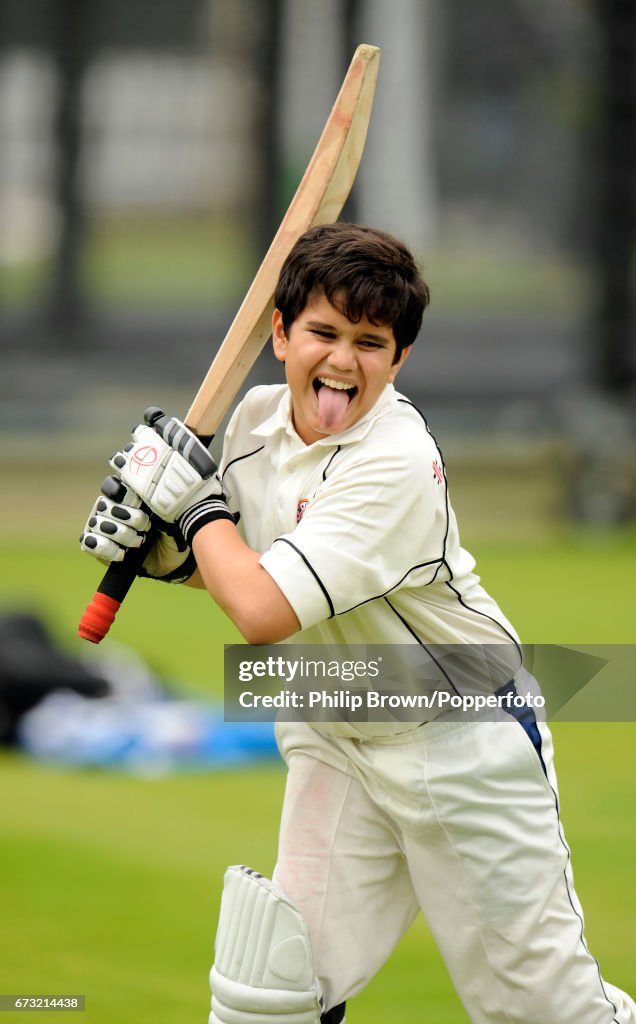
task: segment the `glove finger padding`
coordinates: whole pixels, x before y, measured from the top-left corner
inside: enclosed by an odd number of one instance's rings
[[[141,499],[115,477],[109,477],[102,483],[102,494],[96,499],[80,539],[80,545],[82,549],[107,564],[113,561],[121,561],[125,554],[126,549],[140,547],[147,532],[151,527],[150,517],[141,509]],[[108,494],[117,496],[116,502]]]
[[[127,547],[139,547],[144,535],[151,527],[151,519],[141,508],[119,502],[115,502],[105,497],[99,497],[94,505],[88,524],[93,529],[97,529],[94,523],[90,523],[92,518],[97,519],[101,525],[101,532]]]
[[[122,561],[128,549],[140,547],[152,525],[149,517],[141,510],[127,509],[135,514],[135,522],[141,524],[138,531],[111,518],[110,509],[106,514],[91,514],[80,540],[81,549],[105,564]],[[183,541],[177,530],[175,536],[164,532],[155,525],[154,542],[148,552],[138,575],[176,583],[188,580],[197,567],[190,549]],[[98,498],[93,509],[94,513],[107,502],[116,509],[121,507],[104,498]]]
[[[80,549],[98,559],[103,564],[108,565],[112,562],[121,562],[125,555],[126,549],[118,544],[114,541],[94,533],[90,530],[85,530],[80,537]]]
[[[140,497],[116,476],[109,476],[102,482],[102,494],[96,499],[80,541],[81,549],[92,555],[105,564],[122,561],[127,549],[140,547],[150,529],[155,529],[155,540],[146,557],[139,575],[174,582],[183,582],[193,574],[196,564],[189,548],[185,543],[176,527],[172,527],[157,518],[152,519],[143,509]]]

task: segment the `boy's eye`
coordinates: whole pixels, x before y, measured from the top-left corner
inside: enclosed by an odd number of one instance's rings
[[[316,329],[312,329],[311,333],[319,337],[331,340],[335,339],[335,334],[331,332]]]

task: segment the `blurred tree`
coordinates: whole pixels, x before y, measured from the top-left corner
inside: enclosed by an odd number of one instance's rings
[[[598,119],[598,160],[597,175],[598,189],[595,205],[594,259],[599,287],[597,315],[597,368],[602,388],[612,393],[628,391],[635,383],[634,346],[636,331],[636,305],[634,293],[634,256],[636,216],[636,5],[633,0],[595,0],[601,46],[601,62]]]
[[[85,207],[79,179],[81,152],[81,104],[83,80],[91,58],[90,29],[95,10],[95,0],[57,0],[55,17],[51,19],[51,52],[57,69],[58,87],[54,132],[56,154],[55,195],[61,216],[61,230],[54,263],[51,298],[48,319],[61,338],[72,339],[84,316],[80,271],[81,250],[85,223]]]
[[[12,0],[0,0],[0,49],[5,51],[20,47],[29,47],[46,48],[49,42],[51,18],[54,13],[53,5],[48,5],[38,0],[21,0],[20,4]]]
[[[282,216],[281,206],[282,156],[280,88],[281,84],[280,55],[279,49],[283,17],[283,0],[262,0],[258,5],[261,16],[261,38],[255,54],[255,59],[259,84],[261,116],[256,120],[259,136],[256,150],[262,157],[261,188],[257,206],[258,213],[257,238],[259,253],[265,254],[274,236]]]
[[[56,67],[58,83],[56,115],[53,127],[56,155],[54,195],[60,212],[61,228],[54,264],[50,304],[47,314],[49,322],[61,339],[73,340],[86,319],[80,270],[86,223],[86,202],[81,180],[81,168],[83,141],[82,108],[84,79],[97,50],[110,47],[191,49],[197,45],[204,45],[199,29],[199,16],[205,0],[180,0],[178,7],[167,0],[136,0],[135,4],[97,0],[57,0],[49,20],[49,48]]]
[[[344,44],[342,60],[344,75],[357,45],[364,41],[360,36],[360,22],[361,14],[364,4],[364,0],[344,0],[342,8],[342,36]],[[359,205],[355,185],[343,209],[341,219],[355,223],[359,218]]]
[[[92,23],[94,40],[101,48],[106,48],[162,52],[180,50],[191,52],[198,48],[205,50],[209,44],[204,28],[207,8],[213,0],[133,0],[91,0],[93,7]]]

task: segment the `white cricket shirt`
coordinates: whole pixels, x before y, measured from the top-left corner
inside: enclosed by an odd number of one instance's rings
[[[233,509],[240,511],[239,529],[248,546],[262,553],[261,563],[293,606],[302,628],[291,640],[296,643],[403,643],[407,642],[489,644],[516,641],[515,631],[474,574],[475,559],[460,547],[456,519],[450,504],[442,455],[421,414],[389,384],[374,407],[358,422],[341,433],[306,446],[294,430],[290,416],[290,392],[285,385],[254,387],[234,412],[225,436],[221,473],[230,490]]]
[[[422,415],[388,383],[372,410],[347,430],[307,446],[295,431],[290,416],[291,396],[286,384],[253,388],[234,412],[225,435],[221,474],[230,491],[232,511],[240,511],[239,530],[250,548],[263,553],[260,562],[286,596],[302,626],[287,642],[301,644],[333,644],[509,645],[515,670],[519,663],[516,632],[480,583],[472,556],[460,547],[456,519],[450,504],[442,455]]]

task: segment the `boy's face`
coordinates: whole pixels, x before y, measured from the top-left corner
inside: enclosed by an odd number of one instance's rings
[[[393,381],[411,348],[405,349],[395,363],[396,342],[392,327],[373,324],[364,317],[357,323],[353,323],[328,301],[323,293],[312,298],[291,326],[287,336],[284,331],[281,312],[275,310],[273,318],[273,342],[276,358],[285,363],[286,378],[291,392],[294,427],[304,442],[309,445],[321,438],[339,433],[354,424],[372,408],[387,383]]]

